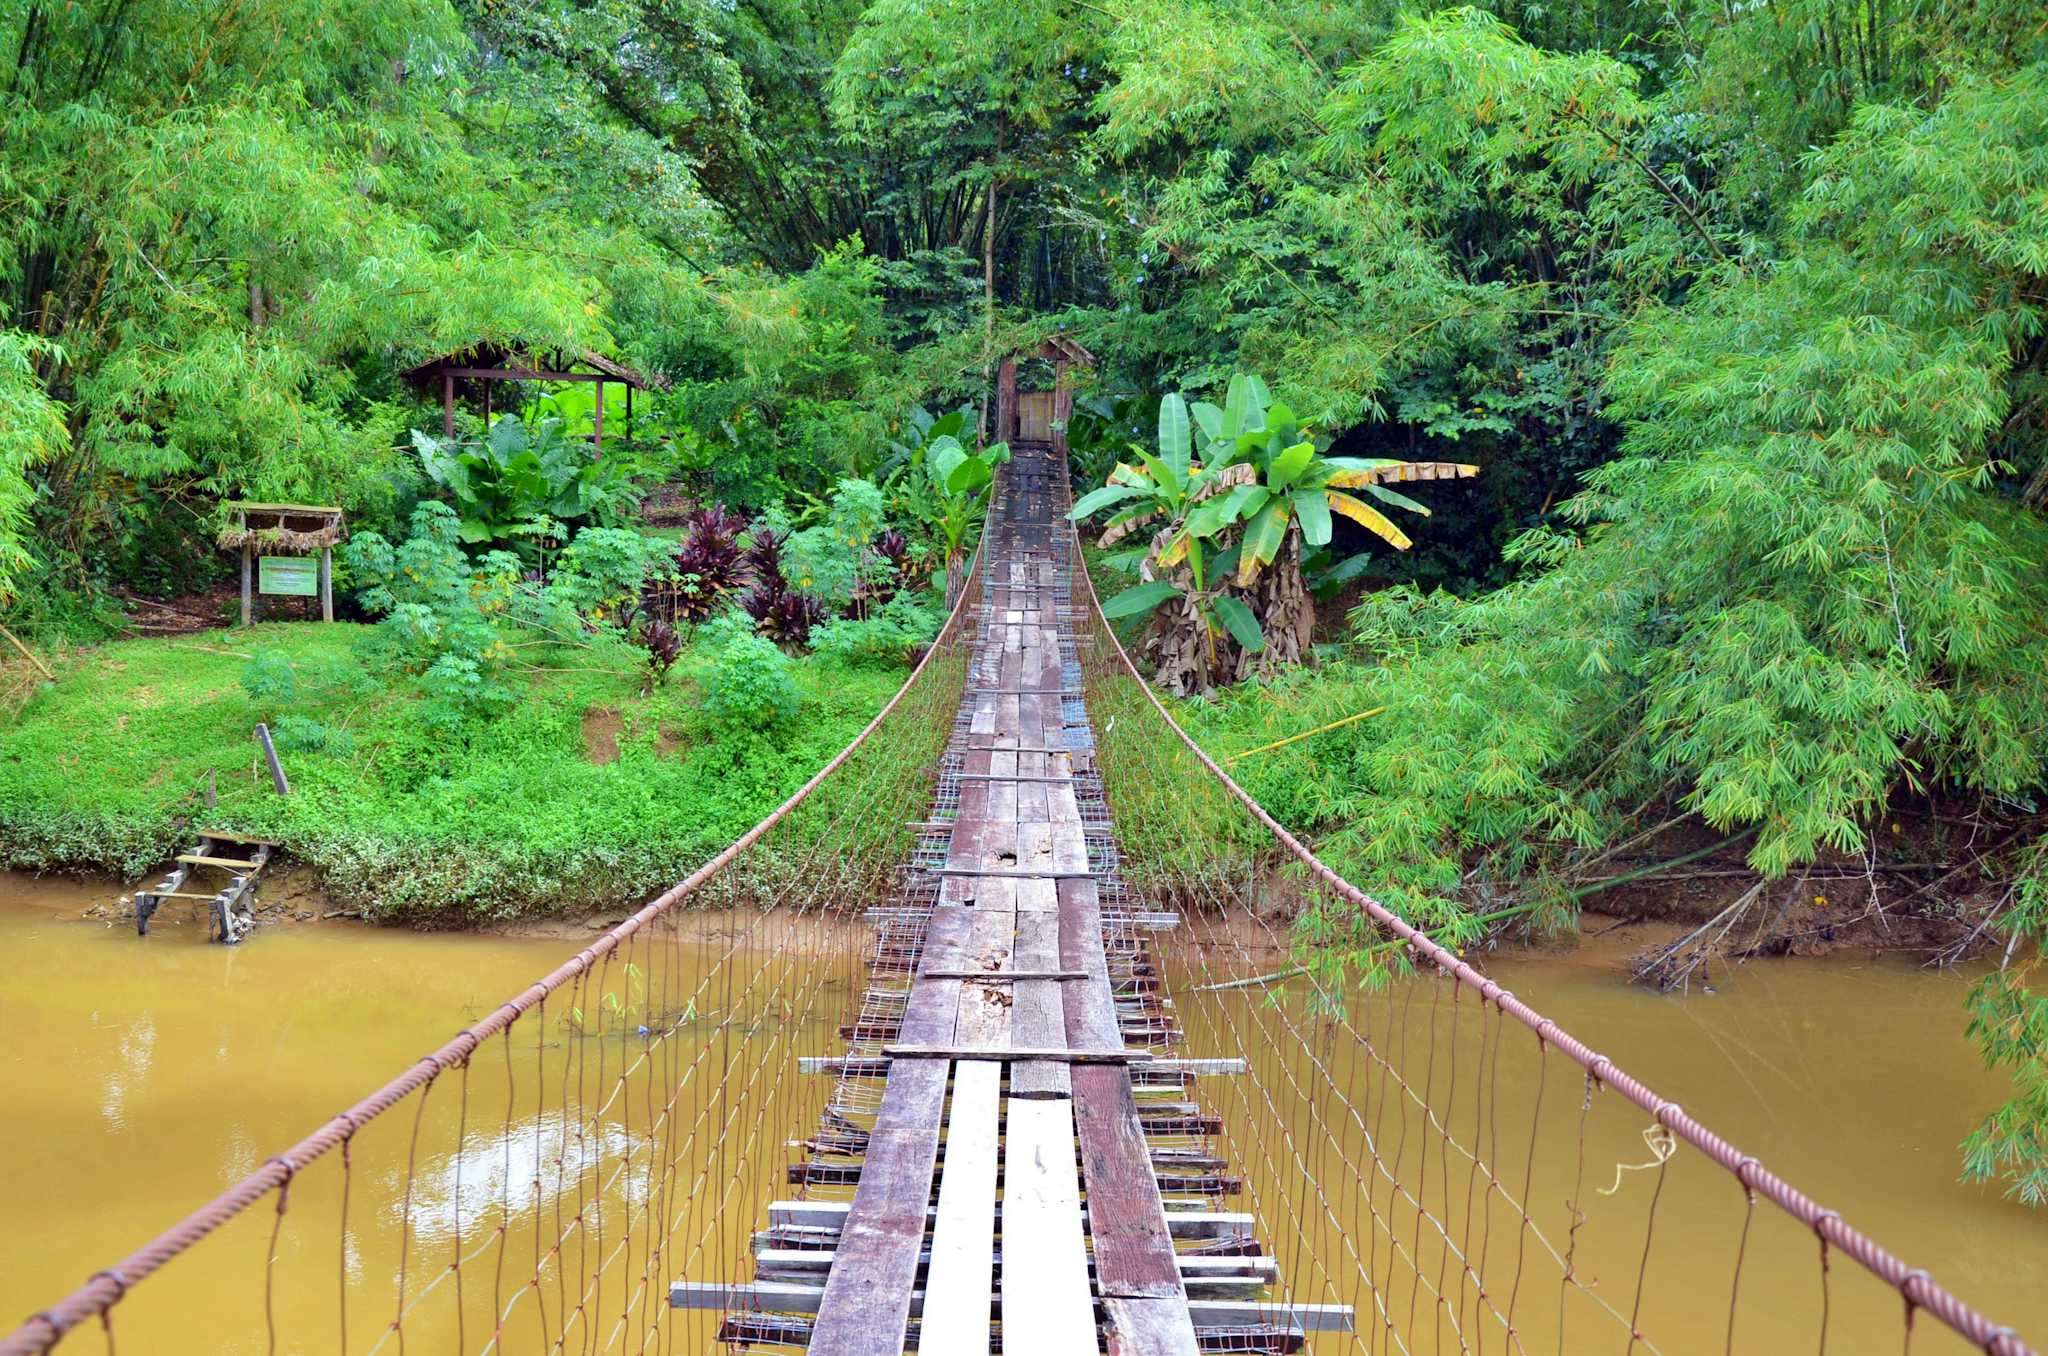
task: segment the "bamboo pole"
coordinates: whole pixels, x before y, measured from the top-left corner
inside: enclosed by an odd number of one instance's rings
[[[0,636],[4,636],[47,680],[55,682],[55,678],[51,670],[10,631],[5,626],[0,626]]]
[[[1229,756],[1224,761],[1229,765],[1252,755],[1277,749],[1385,712],[1388,708],[1384,705],[1359,712],[1322,726]]]

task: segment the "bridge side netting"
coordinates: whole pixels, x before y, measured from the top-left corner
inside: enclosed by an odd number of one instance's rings
[[[2025,1352],[2029,1347],[1802,1193],[1338,876],[1274,820],[1187,736],[1142,679],[1090,597],[1083,664],[1123,873],[1151,904],[1183,917],[1165,950],[1189,1056],[1243,1059],[1244,1076],[1205,1080],[1205,1095],[1224,1121],[1219,1144],[1194,1136],[1183,1147],[1230,1161],[1242,1178],[1211,1183],[1255,1214],[1254,1235],[1275,1251],[1290,1302],[1353,1306],[1356,1333],[1313,1337],[1311,1350],[1383,1353]],[[1306,913],[1367,958],[1367,975],[1335,976],[1293,945],[1291,920]]]

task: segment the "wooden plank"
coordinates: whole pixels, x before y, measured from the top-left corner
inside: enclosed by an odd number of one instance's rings
[[[1169,1230],[1176,1239],[1203,1240],[1242,1235],[1249,1236],[1256,1227],[1255,1217],[1251,1213],[1175,1209],[1165,1212]],[[818,1200],[784,1200],[771,1203],[768,1211],[770,1224],[823,1230],[835,1234],[840,1230],[850,1209],[849,1202]],[[1002,1210],[998,1204],[995,1217],[1000,1221]]]
[[[928,970],[924,972],[926,978],[946,978],[985,983],[1024,980],[1078,980],[1090,977],[1087,972],[1079,970],[972,970],[946,971]]]
[[[181,863],[193,865],[204,865],[239,870],[254,869],[259,863],[253,860],[244,860],[197,854],[179,854],[175,860]]]
[[[1108,979],[1103,951],[1097,883],[1092,880],[1072,880],[1060,882],[1059,946],[1058,963],[1067,967],[1089,969],[1096,977],[1090,981],[1062,986],[1063,1034],[1068,1045],[1078,1049],[1121,1049],[1125,1043],[1116,1019],[1115,1000]]]
[[[813,1340],[819,1350],[843,1356],[900,1356],[905,1343],[939,1143],[940,1119],[950,1065],[935,1061],[916,1061],[892,1066],[875,1130],[871,1134],[860,1183],[842,1231],[837,1261],[829,1274],[819,1302]]]
[[[920,1351],[988,1354],[991,1349],[996,1192],[1001,1084],[1001,1068],[990,1063],[965,1063],[957,1068],[926,1285],[927,1298],[919,1338]]]
[[[1111,1066],[1078,1066],[1072,1072],[1075,1123],[1088,1195],[1088,1216],[1100,1291],[1103,1296],[1186,1299],[1144,1132],[1139,1121],[1128,1070]]]
[[[959,1045],[975,1047],[1005,1047],[1012,1044],[1012,994],[1001,978],[961,976],[954,1039]],[[966,949],[976,962],[984,965],[1008,961],[1011,948],[1014,916],[1005,912],[984,912],[976,908],[973,933]],[[1001,1072],[993,1064],[977,1062],[977,1070],[984,1069],[999,1081]]]
[[[1195,1299],[1187,1307],[1197,1327],[1296,1327],[1305,1332],[1354,1332],[1355,1311],[1348,1305],[1294,1304],[1278,1301],[1238,1301]],[[680,1281],[670,1284],[670,1307],[681,1309],[801,1313],[817,1313],[822,1291],[817,1285],[792,1282],[721,1283]],[[912,1316],[921,1314],[926,1298],[922,1290],[909,1296]]]
[[[1004,1165],[1003,1249],[1007,1260],[1002,1281],[1002,1317],[1006,1353],[1086,1353],[1099,1348],[1082,1231],[1078,1176],[1075,1168],[1073,1118],[1066,1100],[1032,1100],[1013,1096],[1007,1102]]]
[[[1144,1050],[1105,1050],[1083,1051],[1057,1046],[980,1047],[957,1045],[900,1044],[884,1046],[882,1054],[885,1059],[901,1062],[924,1062],[962,1060],[1009,1062],[1043,1060],[1067,1063],[1152,1063],[1152,1057]]]
[[[1020,980],[1013,985],[1012,1038],[1020,1047],[1062,1048],[1070,1044],[1065,1035],[1063,990],[1071,986],[1062,981]],[[1043,910],[1018,910],[1015,964],[1034,969],[1050,968],[1060,963],[1057,915]],[[1012,1096],[1033,1097],[1061,1097],[1071,1095],[1071,1083],[1066,1063],[1043,1060],[1014,1064],[1011,1071]]]

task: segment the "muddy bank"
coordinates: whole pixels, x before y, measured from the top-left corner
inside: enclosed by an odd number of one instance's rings
[[[1712,984],[1727,970],[1761,958],[1900,955],[1946,966],[1978,956],[1989,946],[1979,910],[1963,910],[1952,900],[1922,911],[1892,903],[1881,878],[1850,880],[1815,875],[1780,910],[1753,910],[1724,930],[1718,923],[1748,890],[1716,872],[1662,897],[1653,882],[1613,891],[1582,913],[1578,930],[1551,937],[1508,931],[1471,950],[1475,962],[1491,957],[1555,957],[1626,980],[1680,987]],[[113,927],[133,928],[135,887],[106,876],[0,872],[0,905],[19,900]],[[289,860],[261,878],[255,912],[259,932],[280,927],[355,925],[393,928],[327,893],[313,867]],[[449,930],[501,937],[583,942],[626,919],[639,905],[615,905],[559,915],[468,921]],[[723,910],[679,910],[679,925],[692,940],[717,941],[728,935],[735,920]],[[180,899],[162,904],[152,925],[205,927],[205,901]],[[1242,940],[1261,949],[1276,936],[1286,942],[1287,920],[1276,914]],[[1710,924],[1719,945],[1704,953],[1695,939]],[[862,927],[857,917],[846,914],[848,927]],[[422,930],[417,918],[400,931]]]

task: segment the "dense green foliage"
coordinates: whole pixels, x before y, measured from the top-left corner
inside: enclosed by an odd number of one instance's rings
[[[277,836],[319,871],[333,897],[388,917],[451,922],[610,907],[666,886],[759,819],[851,738],[901,680],[903,669],[784,658],[773,700],[795,707],[798,719],[726,720],[699,697],[726,669],[705,643],[691,648],[670,681],[646,697],[631,653],[539,647],[520,651],[525,667],[505,675],[518,699],[497,719],[447,725],[432,689],[390,688],[366,674],[357,657],[366,627],[292,624],[174,641],[131,641],[106,646],[24,707],[0,747],[0,860],[24,868],[100,863],[140,875],[199,821]],[[275,717],[293,794],[279,798],[258,770],[250,726]],[[217,809],[201,808],[209,774],[220,796]]]
[[[1482,476],[1426,495],[1436,514],[1415,551],[1370,555],[1347,626],[1301,630],[1302,599],[1246,604],[1265,639],[1284,625],[1318,668],[1265,670],[1191,713],[1223,745],[1245,747],[1380,706],[1384,713],[1244,765],[1250,784],[1392,905],[1460,940],[1507,916],[1558,926],[1620,846],[1671,819],[1738,840],[1761,881],[1881,850],[1873,828],[1906,799],[1995,823],[2011,885],[1986,924],[2007,964],[1976,991],[1972,1029],[2020,1093],[1970,1144],[1968,1166],[2040,1197],[2048,1162],[2048,1007],[2027,982],[2047,943],[2038,814],[2048,760],[2048,438],[2048,8],[1971,0],[1415,7],[1384,0],[740,0],[236,6],[0,2],[0,403],[0,619],[45,641],[107,627],[106,586],[165,596],[208,582],[221,497],[338,502],[399,561],[418,501],[441,498],[525,559],[447,558],[447,577],[509,599],[563,539],[519,532],[542,496],[486,507],[419,463],[407,431],[436,424],[397,373],[476,342],[604,352],[671,379],[610,474],[768,514],[738,630],[730,712],[772,715],[813,664],[875,676],[924,626],[884,596],[964,547],[958,489],[917,470],[946,436],[968,457],[999,351],[1061,330],[1101,356],[1070,428],[1087,490],[1152,433],[1170,391],[1221,406],[1231,374],[1259,371],[1314,434],[1312,456],[1474,463]],[[485,743],[568,710],[529,702],[463,631],[469,667],[411,660],[371,709],[441,709]],[[62,779],[18,758],[0,786],[15,852],[31,827],[89,857],[61,817]],[[688,626],[734,585],[734,542],[657,562]],[[291,739],[340,767],[401,746],[315,700]],[[635,629],[646,651],[619,659],[657,704],[697,690],[704,639],[659,683],[681,637]],[[1340,519],[1297,577],[1327,595],[1368,525]],[[77,669],[26,708],[21,739],[64,738],[51,698],[105,699]],[[466,622],[469,608],[393,595],[376,632]],[[1305,942],[1356,959],[1373,943],[1352,916],[1311,916]],[[618,623],[592,592],[545,643]],[[253,696],[229,680],[218,732],[237,750]],[[168,822],[143,793],[93,824]],[[739,631],[826,655],[778,662]],[[1278,551],[1325,522],[1260,527]],[[108,860],[137,861],[141,832],[103,840]],[[1299,475],[1258,474],[1300,514]],[[972,406],[943,433],[926,413]]]

